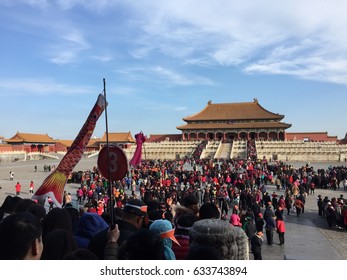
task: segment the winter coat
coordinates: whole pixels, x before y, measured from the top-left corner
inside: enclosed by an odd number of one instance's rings
[[[291,209],[292,208],[292,204],[293,202],[291,197],[290,196],[286,196],[285,199],[286,208],[289,209]]]
[[[221,253],[221,257],[225,260],[249,260],[249,242],[247,236],[241,227],[236,227],[229,224],[219,219],[204,219],[202,220],[196,221],[190,230],[190,247],[193,248],[200,245],[207,245],[215,247]]]
[[[297,199],[294,203],[295,208],[304,209],[304,204],[301,200]]]
[[[262,242],[263,241],[262,238],[255,234],[256,235],[253,235],[250,241],[251,243],[251,251],[254,253],[259,253],[261,252]]]
[[[172,249],[175,255],[177,260],[185,260],[188,254],[189,248],[190,238],[189,240],[189,235],[176,235],[175,233],[175,236],[180,245],[180,247],[178,244],[174,243],[172,243]]]
[[[103,230],[99,232],[91,238],[90,242],[88,246],[88,249],[97,255],[99,259],[104,259],[104,253],[105,247],[107,243],[107,235],[108,227]],[[125,241],[134,233],[138,231],[138,229],[132,224],[126,221],[121,220],[117,220],[116,223],[117,224],[120,231],[120,236],[117,242],[119,246]]]
[[[248,260],[249,258],[249,244],[247,236],[243,230],[239,227],[234,227],[234,229],[236,233],[236,242],[238,250],[237,251],[237,259],[240,260]]]
[[[278,202],[278,207],[281,207],[282,209],[286,208],[285,198],[284,200],[284,198],[280,198]]]
[[[263,218],[259,216],[258,216],[256,217],[255,218],[255,223],[257,231],[263,231],[263,229],[265,222]]]
[[[233,226],[237,226],[241,227],[242,225],[240,221],[240,216],[236,214],[232,214],[230,218],[229,223],[233,225]]]
[[[286,231],[285,224],[283,220],[276,220],[276,223],[277,233],[284,233]]]
[[[251,239],[253,235],[255,235],[257,231],[256,227],[254,223],[249,221],[249,223],[248,221],[245,227],[245,232],[248,238]]]
[[[276,223],[273,217],[268,217],[266,220],[266,224],[265,226],[266,230],[270,230],[270,231],[275,229],[276,227]]]

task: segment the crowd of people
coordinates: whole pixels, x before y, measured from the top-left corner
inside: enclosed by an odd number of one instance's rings
[[[347,185],[347,167],[332,167],[326,170],[315,170],[307,165],[297,169],[282,162],[274,162],[270,163],[265,160],[254,160],[252,150],[249,154],[249,160],[233,159],[227,160],[199,159],[200,146],[195,157],[180,160],[160,161],[143,160],[137,168],[132,168],[123,179],[110,184],[99,172],[97,167],[71,176],[71,181],[78,177],[79,186],[75,193],[76,201],[71,194],[64,192],[63,208],[50,207],[48,213],[43,205],[39,205],[30,199],[21,199],[19,195],[7,197],[0,209],[0,259],[164,259],[169,260],[180,259],[224,259],[247,260],[251,252],[256,260],[262,260],[261,248],[265,237],[267,246],[274,246],[274,233],[278,234],[279,246],[284,246],[286,228],[283,215],[296,214],[299,218],[305,211],[305,201],[309,195],[314,195],[315,189],[328,188],[336,190]],[[342,196],[330,198],[317,196],[318,215],[326,219],[329,227],[347,230],[347,210],[346,201]],[[277,192],[270,193],[266,188],[270,185],[276,185]],[[30,236],[23,233],[32,228]]]

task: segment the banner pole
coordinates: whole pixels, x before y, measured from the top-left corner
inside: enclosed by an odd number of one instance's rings
[[[107,161],[107,170],[108,176],[107,181],[108,179],[108,190],[107,190],[109,198],[109,209],[108,209],[110,216],[110,225],[112,229],[115,227],[114,222],[113,215],[114,217],[113,205],[112,186],[111,174],[110,165],[109,144],[109,140],[108,123],[107,107],[106,105],[105,112],[105,117],[106,133]],[[104,77],[103,81],[103,85],[104,87],[103,91],[106,102],[107,102],[106,95],[106,82]]]

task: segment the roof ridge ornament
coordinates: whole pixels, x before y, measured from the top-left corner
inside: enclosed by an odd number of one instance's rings
[[[209,100],[208,103],[208,105],[211,105],[212,104],[212,100]]]
[[[258,99],[256,98],[254,98],[254,102],[257,103],[258,103]]]

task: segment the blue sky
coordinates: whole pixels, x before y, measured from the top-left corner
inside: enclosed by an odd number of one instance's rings
[[[131,132],[135,134],[141,130],[146,134],[181,133],[175,127],[184,124],[182,118],[198,112],[204,108],[210,99],[214,103],[251,102],[255,97],[263,107],[272,112],[286,115],[282,121],[293,125],[287,132],[327,132],[332,136],[344,137],[347,130],[347,1],[297,0],[287,1],[265,0],[240,1],[228,0],[203,1],[197,0],[142,0],[0,0],[0,63],[0,135],[8,139],[18,132],[47,134],[56,139],[74,139],[79,131],[103,87],[103,78],[106,78],[107,108],[109,132]],[[94,136],[101,137],[105,130],[105,119],[103,114],[98,122]]]

